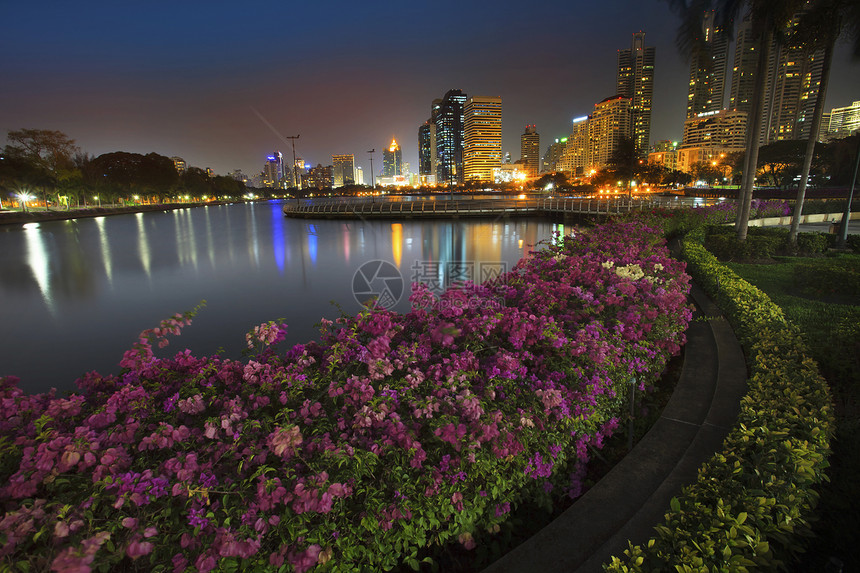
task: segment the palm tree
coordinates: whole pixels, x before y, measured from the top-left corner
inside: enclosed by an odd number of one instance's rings
[[[733,34],[733,24],[747,13],[750,19],[753,35],[758,45],[758,57],[754,78],[754,89],[750,101],[752,111],[747,124],[746,149],[741,186],[739,193],[740,204],[735,227],[738,239],[744,241],[746,237],[760,142],[767,66],[770,48],[774,38],[781,38],[791,20],[806,0],[668,0],[671,9],[677,12],[681,19],[676,41],[679,50],[685,54],[694,52],[700,44],[698,39],[701,35],[701,20],[704,13],[710,10],[714,11],[716,25],[728,34]]]
[[[855,0],[813,0],[809,9],[802,15],[797,31],[797,39],[807,46],[823,48],[822,72],[803,164],[789,238],[792,243],[796,243],[797,234],[804,204],[806,188],[822,118],[832,59],[836,41],[840,34],[846,31],[853,37],[853,54],[855,58],[860,57],[860,4]]]

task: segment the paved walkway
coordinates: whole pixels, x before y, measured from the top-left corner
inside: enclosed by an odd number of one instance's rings
[[[634,448],[599,482],[559,517],[535,535],[486,569],[483,573],[516,573],[536,571],[543,573],[598,573],[613,555],[622,555],[629,541],[636,545],[643,544],[652,536],[654,527],[662,522],[670,501],[685,486],[695,481],[699,467],[717,452],[736,419],[740,400],[747,390],[745,358],[735,335],[719,310],[695,284],[691,294],[697,309],[687,331],[684,365],[674,393],[658,421]],[[703,315],[708,321],[695,320]]]

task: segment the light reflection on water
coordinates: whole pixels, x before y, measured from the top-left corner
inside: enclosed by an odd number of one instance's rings
[[[408,312],[409,284],[414,277],[443,287],[451,264],[471,261],[475,281],[482,263],[504,262],[509,269],[539,241],[550,238],[557,225],[534,220],[337,221],[286,219],[279,202],[196,208],[173,211],[0,227],[0,311],[5,333],[0,349],[0,376],[15,375],[22,379],[20,386],[28,392],[42,392],[53,386],[61,390],[73,389],[75,379],[87,371],[118,372],[117,363],[141,330],[156,326],[161,319],[193,308],[204,298],[208,303],[192,324],[161,353],[190,349],[198,355],[214,353],[223,348],[228,357],[240,357],[246,331],[263,321],[283,318],[289,325],[289,345],[314,339],[319,318],[335,318],[339,313],[332,300],[351,316],[362,310],[352,295],[352,278],[362,264],[375,260],[387,261],[399,269],[407,288],[394,310]]]

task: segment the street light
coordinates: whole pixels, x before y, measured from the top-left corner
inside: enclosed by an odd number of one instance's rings
[[[27,202],[33,198],[33,196],[26,192],[22,192],[17,195],[20,200],[22,204],[22,209],[24,213],[28,213]]]

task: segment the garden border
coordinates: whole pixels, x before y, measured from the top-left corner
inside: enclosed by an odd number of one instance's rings
[[[653,528],[661,522],[672,497],[678,494],[683,486],[695,482],[699,467],[717,452],[737,417],[741,397],[746,393],[746,365],[741,347],[731,328],[716,306],[695,283],[690,294],[699,309],[695,315],[704,319],[692,321],[688,328],[683,369],[675,390],[660,418],[638,444],[603,478],[559,517],[525,542],[485,569],[483,573],[497,573],[539,570],[544,573],[599,571],[601,564],[628,548],[628,540],[644,544],[653,534]]]

